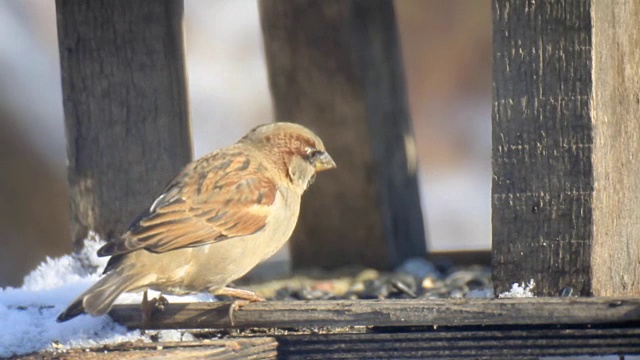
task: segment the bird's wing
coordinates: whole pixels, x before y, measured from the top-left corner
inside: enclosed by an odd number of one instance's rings
[[[237,149],[232,148],[214,153],[190,165],[169,185],[164,193],[157,198],[149,210],[141,215],[131,226],[126,234],[119,239],[109,243],[99,250],[98,255],[103,256],[119,255],[140,249],[158,253],[182,248],[198,246],[236,237],[253,234],[264,228],[276,196],[277,188],[275,181],[266,175],[266,168],[257,158]]]

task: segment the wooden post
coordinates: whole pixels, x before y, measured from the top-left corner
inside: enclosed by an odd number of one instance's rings
[[[629,295],[640,296],[640,26],[640,2],[617,0],[607,2],[592,0],[593,38],[593,66],[592,121],[594,125],[594,154],[593,161],[594,179],[593,218],[594,224],[592,261],[593,293],[600,296]]]
[[[493,132],[493,181],[492,200],[494,285],[497,292],[506,291],[513,282],[536,280],[535,292],[540,295],[557,295],[562,288],[571,286],[578,295],[640,295],[640,183],[637,179],[640,172],[640,95],[640,61],[639,38],[640,4],[619,0],[608,2],[581,0],[547,1],[493,0],[494,35]]]
[[[159,0],[151,3],[144,0],[56,0],[56,4],[66,130],[68,147],[68,170],[70,190],[72,237],[77,247],[90,230],[106,239],[120,235],[139,212],[149,205],[167,183],[192,158],[184,62],[182,24],[183,0]]]
[[[277,121],[296,121],[315,129],[338,164],[338,170],[319,175],[324,178],[313,185],[303,201],[300,220],[290,247],[294,268],[317,266],[328,268],[351,264],[360,264],[382,268],[389,268],[412,256],[424,256],[426,252],[422,214],[416,177],[416,155],[408,111],[402,64],[392,1],[334,0],[314,1],[264,0],[259,3],[271,89]]]

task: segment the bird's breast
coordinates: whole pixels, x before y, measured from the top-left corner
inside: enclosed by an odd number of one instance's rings
[[[265,227],[253,234],[247,236],[228,239],[207,245],[186,249],[189,253],[184,253],[189,259],[187,268],[175,269],[184,272],[184,276],[176,277],[184,280],[182,287],[197,291],[222,287],[244,275],[259,263],[275,254],[289,239],[296,225],[300,206],[300,196],[287,188],[278,190],[272,209],[268,215]]]

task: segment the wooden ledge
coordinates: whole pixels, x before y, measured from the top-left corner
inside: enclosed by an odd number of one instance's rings
[[[253,328],[295,328],[369,326],[384,327],[421,326],[514,325],[551,325],[640,323],[640,298],[525,298],[503,299],[427,299],[405,300],[328,300],[306,301],[270,301],[249,304],[233,313],[233,323],[229,317],[231,302],[183,303],[168,304],[163,312],[154,314],[153,320],[143,326],[139,306],[135,304],[115,305],[109,314],[115,321],[130,328],[163,329],[198,329]]]
[[[16,360],[34,360],[39,359],[52,360],[66,359],[103,360],[125,360],[158,358],[179,359],[217,359],[221,360],[246,359],[258,360],[263,359],[275,359],[277,355],[277,349],[278,344],[275,338],[269,337],[255,337],[253,338],[231,339],[221,339],[197,341],[163,342],[153,343],[125,342],[105,345],[82,349],[71,349],[60,351],[46,351],[15,357]]]

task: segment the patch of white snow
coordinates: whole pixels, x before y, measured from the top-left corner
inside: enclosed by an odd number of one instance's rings
[[[516,283],[512,284],[512,288],[509,291],[499,294],[498,298],[516,298],[535,297],[531,290],[535,287],[535,283],[532,278],[528,283],[519,283],[521,284]]]
[[[76,297],[99,279],[108,259],[96,257],[96,251],[103,243],[94,237],[86,240],[84,248],[80,253],[56,258],[48,258],[26,277],[22,288],[0,288],[0,357],[6,357],[25,354],[54,348],[59,349],[97,346],[102,344],[136,340],[151,341],[147,336],[140,335],[140,331],[130,331],[114,322],[107,316],[95,317],[88,315],[82,315],[63,323],[57,323],[56,318]],[[161,339],[170,341],[193,340],[192,336],[176,330],[166,330],[158,333]],[[201,301],[212,301],[213,297],[206,294],[179,297],[166,296],[170,302]],[[139,303],[142,295],[126,293],[118,297],[118,303]]]

